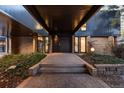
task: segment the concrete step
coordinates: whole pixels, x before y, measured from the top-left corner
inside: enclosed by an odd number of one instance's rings
[[[82,64],[39,64],[40,67],[51,67],[58,68],[62,68],[65,67],[63,68],[67,67],[71,68],[78,67],[86,67],[86,65]]]
[[[69,65],[65,64],[57,64],[59,65],[55,64],[56,65],[52,64],[44,64],[40,65],[39,73],[87,73],[88,72],[85,66],[86,65],[81,65],[67,64]]]

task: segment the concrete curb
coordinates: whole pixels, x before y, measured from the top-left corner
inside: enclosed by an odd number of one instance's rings
[[[92,76],[96,76],[97,74],[97,69],[93,66],[79,57],[76,55],[74,56],[76,57],[83,62],[86,66],[89,72]]]
[[[33,66],[29,68],[28,73],[29,71],[29,75],[34,76],[37,74],[40,68],[40,64],[46,60],[49,55],[48,55],[39,62]]]

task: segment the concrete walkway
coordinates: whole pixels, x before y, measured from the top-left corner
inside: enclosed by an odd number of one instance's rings
[[[21,83],[18,87],[19,88],[108,88],[109,86],[101,80],[97,78],[93,77],[88,74],[83,74],[85,73],[80,74],[76,73],[78,74],[70,74],[72,73],[68,74],[67,73],[65,74],[42,74],[37,76],[33,76],[28,78]],[[79,60],[79,59],[76,55],[69,53],[51,53],[53,54],[48,54],[47,58],[41,63],[44,64],[54,64],[58,65],[56,64],[73,65],[71,64],[75,65],[80,64],[80,65],[84,64],[83,61]]]
[[[77,64],[84,64],[84,63],[75,57],[77,56],[71,53],[51,53],[50,55],[49,53],[45,61],[41,63],[44,64],[66,64],[64,65],[72,64],[76,65]]]

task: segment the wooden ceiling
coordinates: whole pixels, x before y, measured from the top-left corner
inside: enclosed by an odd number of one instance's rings
[[[36,6],[24,6],[36,19],[39,23],[41,23],[42,26],[51,34],[59,34],[66,33],[73,34],[88,20],[95,12],[99,10],[101,6],[91,5],[38,5]]]

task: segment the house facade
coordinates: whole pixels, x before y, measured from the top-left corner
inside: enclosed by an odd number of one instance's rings
[[[49,52],[63,52],[64,49],[64,53],[65,52],[80,53],[86,53],[91,52],[91,48],[92,48],[96,49],[93,51],[98,54],[106,54],[111,55],[112,53],[111,51],[112,47],[116,45],[117,41],[117,37],[121,36],[120,35],[120,17],[119,13],[117,16],[118,11],[107,11],[109,12],[103,11],[99,11],[83,26],[72,36],[70,38],[66,37],[61,37],[58,35],[57,35],[51,38],[48,34],[49,43],[47,47],[48,50],[49,48]],[[60,41],[63,40],[58,38],[62,38],[65,39],[64,45],[62,45],[60,44],[64,41]],[[62,48],[66,46],[66,49],[65,49]],[[52,42],[52,44],[54,45],[50,46]],[[54,48],[55,45],[55,50]],[[50,48],[51,47],[53,48]],[[65,51],[66,50],[68,51]]]
[[[0,14],[0,55],[13,54],[19,54],[17,53],[26,54],[36,52],[50,53],[57,52],[76,53],[87,53],[92,51],[91,48],[93,49],[93,52],[101,54],[111,54],[111,47],[115,45],[116,43],[116,39],[120,34],[120,27],[119,16],[116,16],[117,11],[112,11],[106,12],[100,11],[95,14],[81,27],[72,35],[65,32],[64,33],[64,34],[60,32],[52,34],[47,32],[47,30],[43,28],[40,28],[36,21],[36,20],[31,17],[28,16],[29,13],[24,15],[27,15],[21,19],[21,14],[17,15],[17,11],[16,10],[11,13],[8,12],[4,7],[0,7],[0,8],[2,11]],[[54,29],[55,31],[59,29],[55,27]],[[31,23],[31,20],[33,20],[33,23]],[[27,21],[25,18],[28,17]],[[35,27],[34,24],[37,24]],[[7,15],[10,14],[11,16]],[[9,8],[13,6],[8,7]],[[37,27],[37,31],[36,29]],[[33,32],[32,30],[33,28]]]

